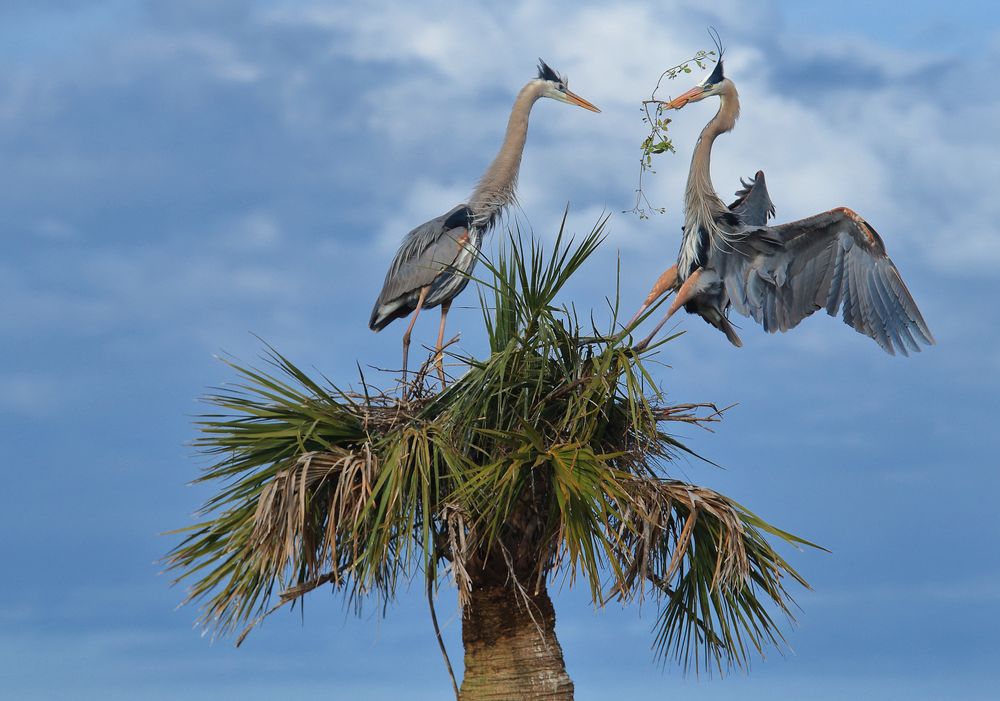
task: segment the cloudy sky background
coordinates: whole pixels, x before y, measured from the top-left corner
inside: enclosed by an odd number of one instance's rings
[[[707,102],[681,111],[672,126],[678,155],[660,157],[647,194],[669,212],[646,222],[620,212],[631,207],[642,131],[638,107],[663,69],[710,45],[705,28],[714,24],[727,44],[727,73],[739,86],[744,112],[735,132],[716,142],[713,179],[724,198],[761,167],[782,222],[848,204],[878,228],[938,339],[938,346],[909,359],[893,358],[825,314],[778,338],[738,319],[746,347],[735,350],[699,319],[679,318],[675,328],[689,332],[664,351],[660,380],[676,401],[739,402],[715,434],[687,432],[688,444],[727,468],[679,464],[679,476],[723,491],[780,525],[833,550],[787,554],[815,588],[799,592],[799,625],[787,628],[794,653],[770,654],[746,675],[700,680],[658,667],[649,649],[655,610],[591,610],[581,590],[557,595],[558,629],[580,700],[620,697],[773,698],[992,699],[1000,685],[1000,564],[996,510],[1000,360],[1000,233],[1000,135],[1000,10],[985,2],[910,3],[907,10],[849,0],[815,6],[794,2],[467,3],[341,2],[7,2],[0,6],[0,329],[0,432],[6,460],[0,503],[0,695],[21,699],[274,699],[317,693],[342,699],[445,698],[451,693],[417,586],[386,617],[354,618],[325,592],[308,598],[305,617],[279,613],[240,648],[201,637],[155,562],[175,541],[157,534],[187,524],[207,490],[185,486],[203,462],[190,448],[199,395],[233,376],[213,355],[224,351],[252,361],[265,338],[298,363],[346,384],[356,379],[355,363],[385,367],[398,363],[400,325],[374,336],[365,325],[389,259],[408,228],[461,203],[499,145],[510,104],[540,55],[571,78],[571,88],[604,109],[600,116],[545,100],[534,109],[522,172],[518,221],[549,241],[567,202],[570,230],[584,232],[609,212],[609,240],[570,292],[578,308],[603,310],[621,253],[623,306],[633,308],[677,253],[682,188],[694,139],[715,108]],[[467,351],[483,348],[479,311],[469,308],[449,317]],[[454,660],[462,659],[454,598],[439,602]],[[416,326],[416,343],[432,343],[437,319],[431,313]],[[700,75],[667,86],[676,95]]]

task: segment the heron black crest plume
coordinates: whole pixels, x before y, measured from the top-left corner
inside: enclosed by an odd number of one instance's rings
[[[705,82],[706,85],[715,84],[720,82],[724,79],[723,66],[723,58],[724,50],[719,33],[714,27],[710,27],[708,32],[714,43],[718,51],[718,59],[715,68]]]
[[[553,69],[540,58],[539,57],[538,74],[538,79],[560,83],[564,83],[568,82],[565,76],[561,75]]]
[[[721,61],[724,52],[724,48],[722,44],[720,35],[718,31],[713,25],[708,28],[708,32],[718,50],[718,56]]]

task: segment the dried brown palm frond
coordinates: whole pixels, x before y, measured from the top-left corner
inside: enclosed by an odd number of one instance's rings
[[[614,332],[584,334],[572,310],[555,306],[555,296],[601,241],[600,226],[575,247],[559,241],[548,259],[538,246],[514,240],[488,269],[494,275],[482,298],[491,351],[487,359],[457,358],[467,371],[442,392],[421,373],[404,392],[346,392],[317,383],[272,349],[268,373],[233,364],[242,382],[208,398],[222,413],[204,418],[199,446],[219,459],[201,477],[224,485],[204,509],[204,521],[185,530],[186,537],[168,554],[168,563],[190,584],[189,598],[203,602],[202,622],[225,634],[258,621],[270,610],[329,583],[357,606],[370,597],[391,601],[399,581],[422,575],[435,586],[449,573],[464,605],[474,587],[503,583],[529,594],[554,578],[584,579],[597,606],[612,596],[627,602],[650,596],[660,607],[655,649],[696,668],[746,664],[749,652],[783,640],[771,612],[790,613],[786,579],[805,582],[771,546],[769,538],[799,544],[806,542],[772,527],[721,494],[670,478],[669,463],[687,449],[670,434],[671,423],[704,426],[719,419],[720,411],[708,404],[668,405],[626,337]]]

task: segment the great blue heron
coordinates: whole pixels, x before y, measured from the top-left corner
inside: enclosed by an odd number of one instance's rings
[[[403,373],[405,377],[411,331],[421,310],[441,305],[441,316],[436,352],[436,362],[442,383],[444,379],[441,357],[446,317],[452,301],[467,285],[484,235],[489,231],[504,208],[516,200],[516,184],[527,133],[530,110],[537,100],[544,97],[579,106],[594,112],[601,112],[594,105],[569,90],[567,78],[559,74],[540,59],[537,78],[528,82],[519,93],[513,105],[503,143],[495,159],[487,169],[466,204],[458,205],[447,213],[418,226],[406,235],[390,266],[370,319],[369,327],[377,332],[396,319],[414,313],[403,336]]]
[[[735,84],[723,75],[722,48],[714,71],[697,86],[664,104],[671,110],[713,96],[720,96],[720,109],[703,129],[695,147],[685,193],[684,228],[677,263],[662,274],[627,329],[631,327],[649,305],[670,289],[677,292],[663,319],[635,349],[643,350],[671,316],[682,306],[724,332],[733,345],[743,345],[727,317],[729,306],[758,322],[769,332],[786,331],[822,307],[833,317],[841,310],[845,324],[874,339],[887,353],[920,351],[919,343],[934,344],[934,339],[875,229],[854,211],[842,206],[786,225],[766,226],[773,210],[762,171],[737,194],[739,199],[727,208],[713,189],[710,176],[710,153],[716,137],[733,129],[741,109]]]

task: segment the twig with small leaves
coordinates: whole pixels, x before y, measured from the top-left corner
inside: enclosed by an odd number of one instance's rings
[[[657,98],[657,93],[665,80],[672,80],[682,74],[690,74],[692,70],[690,64],[694,64],[704,71],[708,61],[715,61],[716,51],[707,51],[701,50],[689,59],[663,71],[660,76],[649,98],[642,102],[643,122],[649,125],[650,132],[641,145],[640,167],[634,207],[624,212],[636,214],[640,219],[648,219],[651,214],[664,214],[667,208],[653,206],[645,195],[643,181],[644,176],[647,172],[652,174],[656,172],[652,167],[654,155],[669,152],[674,153],[675,149],[668,132],[668,126],[672,120],[664,116],[666,102]],[[655,110],[651,110],[651,105],[656,105]]]

